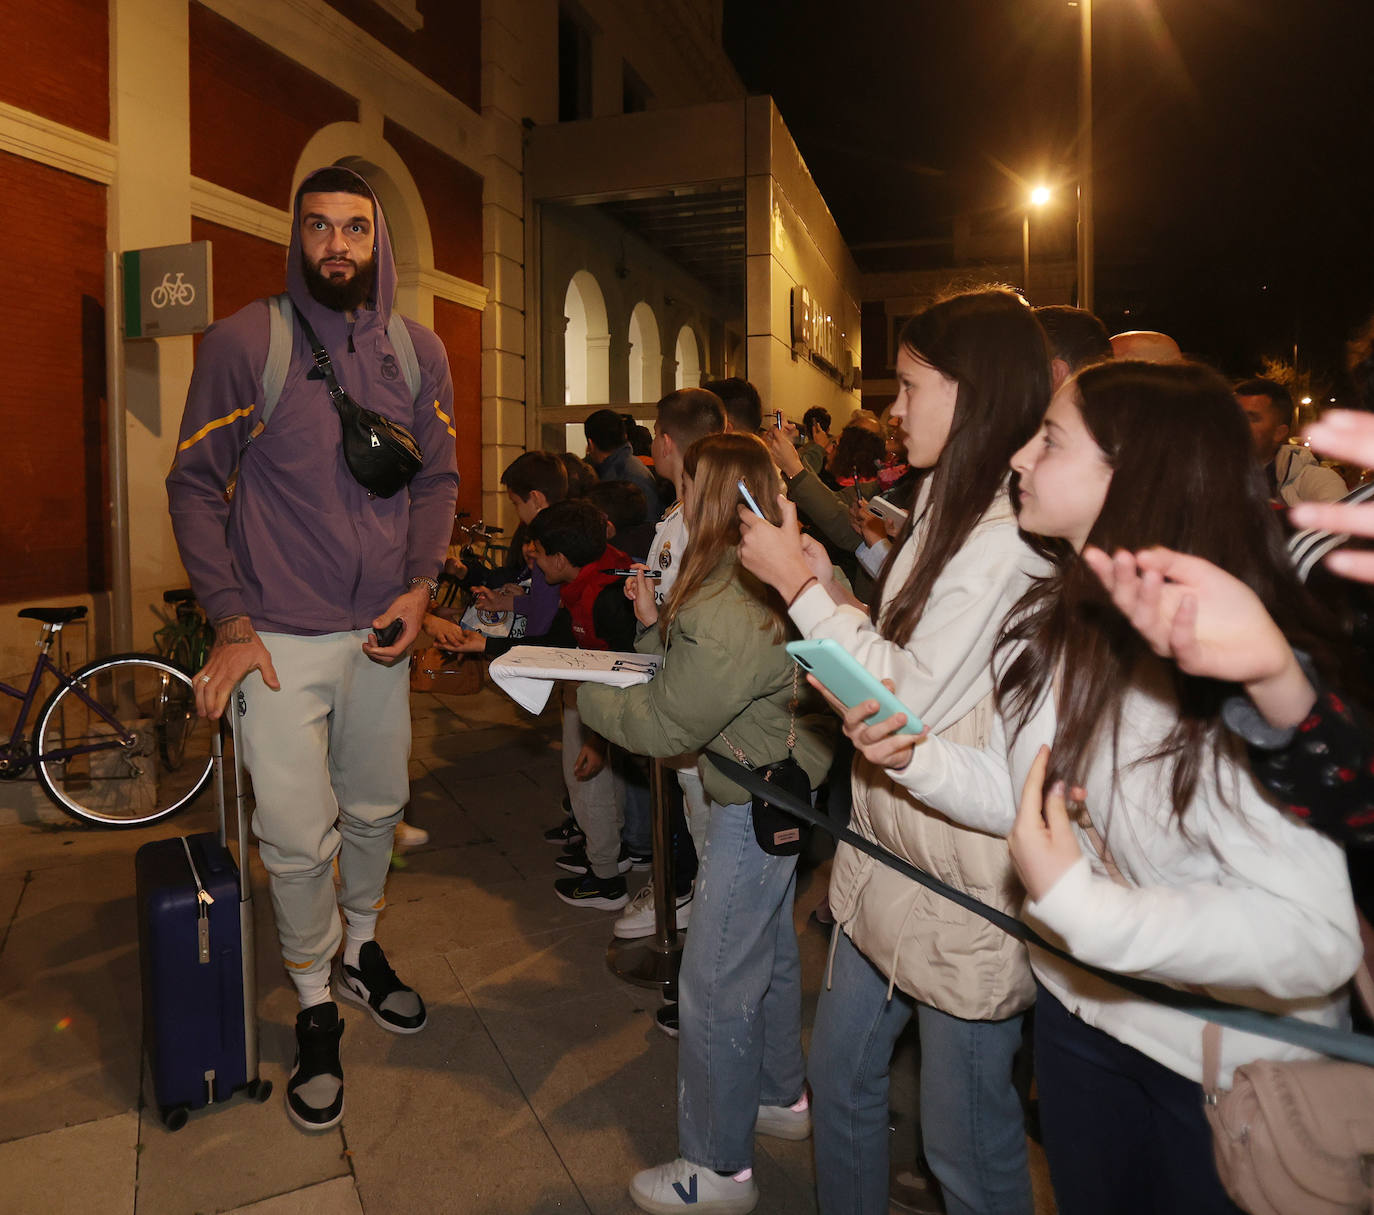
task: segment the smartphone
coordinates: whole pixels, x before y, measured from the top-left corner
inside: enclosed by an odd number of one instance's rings
[[[752,496],[742,477],[737,483],[737,486],[740,493],[748,507],[760,518],[766,518]]]
[[[404,629],[404,622],[402,618],[397,617],[389,624],[382,628],[373,630],[378,648],[388,648],[396,643]]]
[[[898,713],[904,713],[909,721],[896,733],[918,735],[924,728],[920,719],[845,649],[831,639],[792,641],[785,648],[803,670],[813,675],[833,695],[848,708],[872,699],[879,704],[878,712],[865,720],[871,725]]]
[[[638,570],[634,569],[609,568],[602,571],[616,577],[633,577],[637,574],[642,574],[647,580],[658,580],[662,578],[662,572],[657,570],[642,569]]]
[[[904,525],[910,513],[897,506],[879,494],[868,501],[868,505],[870,510],[886,522],[899,526]]]

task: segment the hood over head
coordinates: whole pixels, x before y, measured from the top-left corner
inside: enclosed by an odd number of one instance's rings
[[[389,233],[381,205],[365,179],[355,172],[341,166],[325,166],[306,175],[295,193],[292,210],[292,229],[287,258],[287,288],[294,307],[305,314],[325,345],[329,346],[348,330],[345,315],[318,302],[310,293],[304,276],[300,235],[301,199],[305,193],[321,191],[312,183],[321,173],[328,172],[333,176],[344,174],[357,185],[353,192],[372,201],[374,208],[373,256],[375,265],[373,296],[358,311],[358,324],[363,324],[367,310],[375,313],[383,330],[389,323],[397,279]],[[324,192],[342,192],[335,185]]]

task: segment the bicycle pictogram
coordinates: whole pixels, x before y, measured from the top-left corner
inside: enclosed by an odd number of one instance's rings
[[[171,273],[167,271],[162,280],[150,293],[150,302],[153,307],[159,309],[174,305],[187,306],[193,303],[196,295],[194,285],[184,281],[184,272],[178,272],[173,281]]]

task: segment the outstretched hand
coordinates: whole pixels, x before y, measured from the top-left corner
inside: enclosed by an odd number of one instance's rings
[[[1363,412],[1348,410],[1330,410],[1305,430],[1304,435],[1314,451],[1363,469],[1374,468],[1374,416]],[[1294,526],[1303,529],[1313,528],[1367,538],[1374,537],[1374,503],[1331,503],[1305,502],[1293,507],[1289,514]],[[1344,577],[1374,584],[1374,552],[1342,548],[1329,555],[1324,562],[1332,571]]]
[[[1241,683],[1270,724],[1286,728],[1304,719],[1315,699],[1315,691],[1303,674],[1291,647],[1256,593],[1240,580],[1205,559],[1162,548],[1148,549],[1134,555],[1121,550],[1111,557],[1091,545],[1082,552],[1085,561],[1110,594],[1113,602],[1157,655],[1174,661],[1185,674]]]
[[[1043,787],[1050,756],[1049,747],[1041,746],[1029,772],[1022,794],[1019,808],[1008,842],[1013,861],[1024,886],[1032,900],[1038,901],[1046,896],[1066,873],[1083,855],[1068,814],[1063,781],[1056,781],[1046,794]]]

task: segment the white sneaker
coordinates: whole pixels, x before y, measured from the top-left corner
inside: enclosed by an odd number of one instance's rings
[[[429,842],[429,833],[423,829],[415,827],[402,820],[396,824],[395,830],[394,843],[395,848],[415,848],[423,846]]]
[[[613,935],[622,939],[636,939],[651,935],[656,931],[653,881],[649,881],[637,892],[613,927]],[[691,890],[677,898],[677,930],[685,930],[690,920],[693,892]]]
[[[759,1105],[754,1133],[788,1140],[804,1140],[811,1135],[812,1127],[808,1095],[804,1092],[799,1101],[790,1107],[767,1105]]]
[[[759,1191],[749,1168],[732,1177],[723,1177],[711,1170],[679,1158],[671,1162],[637,1173],[629,1185],[630,1197],[640,1209],[655,1215],[671,1215],[685,1211],[695,1215],[747,1215],[759,1202]]]

